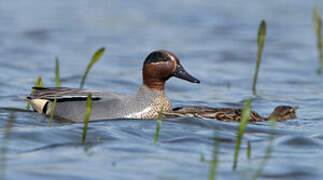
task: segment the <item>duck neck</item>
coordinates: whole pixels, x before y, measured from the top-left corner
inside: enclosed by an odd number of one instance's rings
[[[156,98],[158,96],[166,96],[164,91],[162,90],[152,89],[154,88],[149,87],[145,84],[143,84],[138,91],[136,96],[139,97],[144,97],[146,98],[151,97]]]
[[[146,104],[150,107],[153,107],[153,110],[152,110],[156,116],[156,117],[154,116],[153,118],[157,118],[158,114],[158,112],[163,111],[170,111],[171,109],[171,104],[167,96],[163,90],[159,90],[153,89],[149,87],[145,84],[143,84],[138,91],[136,97],[138,99],[143,99]]]
[[[145,86],[151,89],[160,91],[164,91],[165,84],[165,80],[153,79],[144,79],[143,84]]]

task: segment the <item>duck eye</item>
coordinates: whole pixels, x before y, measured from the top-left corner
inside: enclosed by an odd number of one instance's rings
[[[163,52],[154,52],[149,55],[147,57],[144,62],[145,65],[151,63],[164,61],[168,61],[170,59],[168,55],[169,54],[167,54]]]

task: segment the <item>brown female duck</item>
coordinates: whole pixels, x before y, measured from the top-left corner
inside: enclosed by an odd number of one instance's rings
[[[229,122],[230,121],[240,121],[241,119],[242,113],[242,109],[228,108],[216,108],[204,106],[185,106],[187,107],[182,107],[174,108],[171,112],[167,112],[163,113],[165,119],[166,118],[174,118],[186,116],[195,117],[206,119],[212,119]],[[252,122],[257,122],[266,121],[270,120],[271,117],[276,119],[276,121],[283,121],[289,119],[295,119],[296,117],[296,107],[284,106],[277,106],[268,118],[260,116],[259,114],[254,111],[251,111],[251,116],[249,121]]]

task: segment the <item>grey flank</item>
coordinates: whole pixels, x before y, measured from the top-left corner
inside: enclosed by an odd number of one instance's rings
[[[163,111],[169,111],[171,107],[169,100],[163,91],[154,90],[142,85],[136,95],[130,96],[111,92],[94,90],[88,90],[72,88],[37,88],[35,92],[31,94],[28,98],[31,102],[31,104],[36,111],[49,115],[51,110],[51,106],[55,97],[57,97],[57,102],[54,116],[57,117],[70,120],[75,122],[79,122],[83,121],[87,102],[86,103],[86,98],[89,93],[91,93],[93,97],[93,107],[90,120],[111,119],[120,118],[135,118],[144,119],[155,118],[158,116],[158,112]],[[45,100],[43,105],[40,106],[35,103],[38,100]]]

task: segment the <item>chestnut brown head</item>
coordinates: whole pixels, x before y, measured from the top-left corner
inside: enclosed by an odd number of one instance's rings
[[[165,50],[158,50],[149,54],[146,58],[143,65],[143,83],[150,88],[158,90],[163,90],[165,82],[170,78],[174,76],[175,77],[194,83],[198,83],[201,82],[186,72],[175,55]]]

